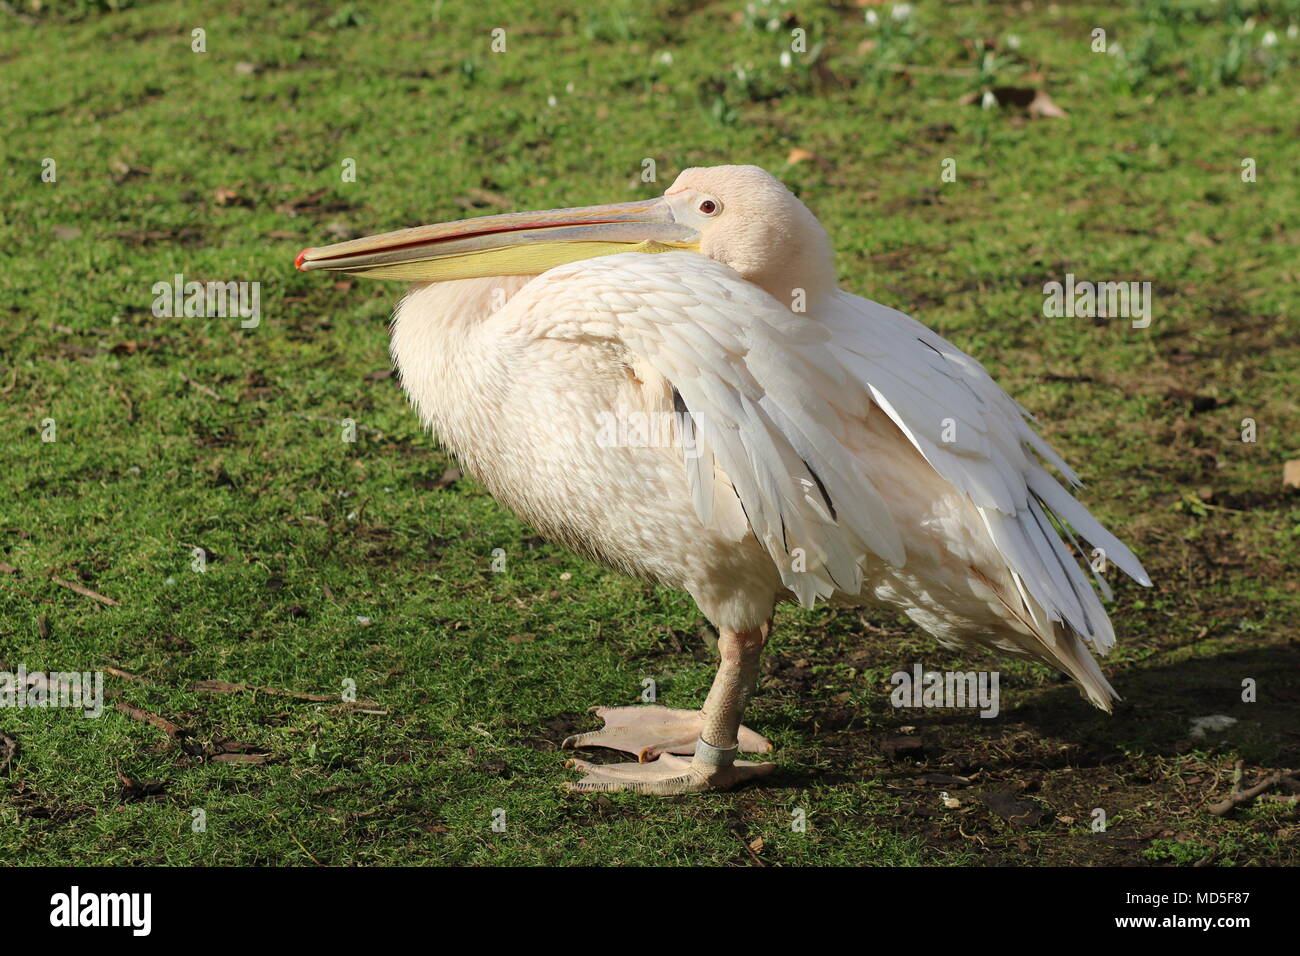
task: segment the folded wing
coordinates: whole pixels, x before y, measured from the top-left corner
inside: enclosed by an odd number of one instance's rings
[[[903,313],[839,291],[815,316],[796,314],[724,265],[692,253],[629,253],[556,268],[540,279],[555,279],[552,322],[569,316],[595,336],[618,341],[672,384],[677,404],[694,426],[698,454],[684,456],[694,507],[705,526],[715,527],[716,482],[729,481],[753,533],[773,557],[785,585],[806,605],[835,593],[859,594],[863,563],[872,555],[901,568],[907,553],[889,509],[846,440],[846,430],[877,408],[887,414],[936,471],[973,501],[1044,642],[1055,642],[1053,622],[1063,622],[1103,653],[1115,638],[1101,601],[1066,540],[1082,555],[1078,537],[1101,550],[1107,560],[1144,585],[1151,583],[1136,556],[1096,520],[1049,472],[1050,464],[1074,487],[1079,478],[1030,426],[1030,415],[991,379],[980,363]],[[1100,574],[1093,574],[1104,594],[1110,594]],[[566,282],[580,270],[582,283]]]
[[[1114,633],[1099,598],[1066,542],[1067,538],[1082,557],[1078,537],[1100,550],[1100,556],[1145,586],[1151,581],[1131,550],[1107,530],[1052,476],[1044,462],[1055,468],[1073,488],[1081,484],[1076,474],[1031,427],[1032,416],[992,380],[981,364],[920,323],[898,311],[840,291],[822,318],[832,334],[836,358],[855,380],[866,384],[872,397],[940,475],[970,497],[1007,564],[1032,616],[1037,603],[1051,621],[1064,622],[1102,653],[1114,643]],[[1048,622],[1035,621],[1046,641],[1053,641],[1053,629]],[[1109,589],[1100,574],[1093,572],[1100,590],[1109,599]]]
[[[671,383],[694,428],[697,453],[684,457],[694,506],[704,525],[714,528],[715,481],[728,479],[754,534],[772,556],[785,584],[806,606],[837,591],[852,595],[861,589],[863,563],[870,554],[901,567],[907,554],[888,508],[855,457],[843,443],[845,423],[868,412],[870,395],[832,356],[829,331],[806,315],[797,315],[723,265],[692,253],[627,253],[556,269],[541,278],[557,280],[551,321],[563,321],[566,308],[594,333],[617,340]],[[568,300],[563,291],[570,271],[582,271],[581,291]]]

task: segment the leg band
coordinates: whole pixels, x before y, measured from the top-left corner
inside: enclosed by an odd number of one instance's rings
[[[738,744],[724,750],[707,743],[702,737],[696,740],[694,757],[701,762],[709,765],[723,767],[733,765],[738,749]]]

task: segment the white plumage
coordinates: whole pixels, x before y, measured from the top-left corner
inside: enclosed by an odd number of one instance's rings
[[[1079,478],[1031,427],[1031,417],[970,357],[908,315],[836,289],[826,237],[807,209],[766,173],[748,166],[686,171],[667,195],[674,222],[699,229],[699,251],[632,252],[570,262],[537,275],[477,278],[415,286],[396,312],[392,350],[405,387],[424,418],[501,501],[545,533],[611,566],[689,591],[723,637],[723,669],[702,713],[630,708],[607,712],[607,730],[574,741],[628,749],[663,766],[582,767],[590,772],[582,788],[682,792],[730,785],[771,768],[732,760],[726,749],[750,731],[738,725],[774,605],[785,598],[894,606],[947,645],[976,644],[1041,661],[1069,672],[1092,702],[1108,710],[1114,695],[1088,648],[1103,653],[1115,642],[1111,623],[1080,561],[1082,539],[1142,585],[1150,582],[1133,552],[1100,525],[1047,469],[1055,468],[1072,487]],[[620,409],[690,416],[698,449],[609,445],[595,440],[601,413]],[[672,751],[697,755],[673,764]]]

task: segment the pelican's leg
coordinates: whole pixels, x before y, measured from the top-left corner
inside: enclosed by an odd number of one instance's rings
[[[690,715],[690,721],[684,721],[674,729],[689,725],[696,734],[691,758],[672,755],[672,745],[659,747],[655,752],[663,754],[650,762],[598,765],[572,758],[567,765],[586,773],[582,780],[568,785],[569,789],[581,791],[627,790],[662,795],[725,789],[750,779],[770,773],[776,766],[771,763],[755,763],[735,760],[743,738],[741,720],[744,709],[757,681],[760,655],[766,640],[768,627],[749,632],[721,631],[719,638],[720,665],[703,708],[699,713],[654,707],[655,711]],[[564,745],[602,744],[601,732],[567,740]],[[621,723],[610,722],[613,739],[630,740]],[[650,717],[656,727],[662,726],[663,713]],[[756,739],[770,751],[770,744],[754,733]],[[647,710],[651,708],[622,708],[618,711]],[[643,758],[648,748],[633,751]]]

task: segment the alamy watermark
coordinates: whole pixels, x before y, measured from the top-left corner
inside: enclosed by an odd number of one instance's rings
[[[1089,318],[1130,318],[1134,329],[1143,329],[1150,326],[1152,313],[1151,281],[1137,281],[1077,282],[1073,273],[1066,273],[1065,282],[1049,281],[1043,285],[1044,300],[1043,313],[1048,318],[1074,317]]]
[[[603,448],[627,447],[634,448],[682,448],[684,456],[689,459],[698,458],[702,453],[696,437],[696,426],[690,412],[644,412],[620,405],[615,411],[602,411],[596,415],[596,444]]]
[[[96,927],[129,927],[135,937],[149,936],[151,932],[152,894],[147,892],[117,893],[103,893],[83,892],[74,884],[67,893],[56,893],[50,897],[51,912],[49,918],[50,926],[58,928]]]
[[[911,672],[899,671],[891,675],[890,683],[895,685],[890,695],[892,705],[896,708],[980,708],[981,718],[995,718],[1000,711],[1000,675],[998,671],[960,672],[927,671],[917,662]]]
[[[243,282],[239,281],[215,282],[185,281],[184,274],[176,274],[171,282],[159,281],[150,288],[155,298],[152,308],[153,315],[158,318],[197,317],[216,318],[239,317],[241,328],[256,329],[260,323],[260,282]]]
[[[20,665],[17,674],[0,670],[0,708],[65,708],[82,710],[85,718],[93,719],[101,716],[104,709],[103,672],[30,672]]]

